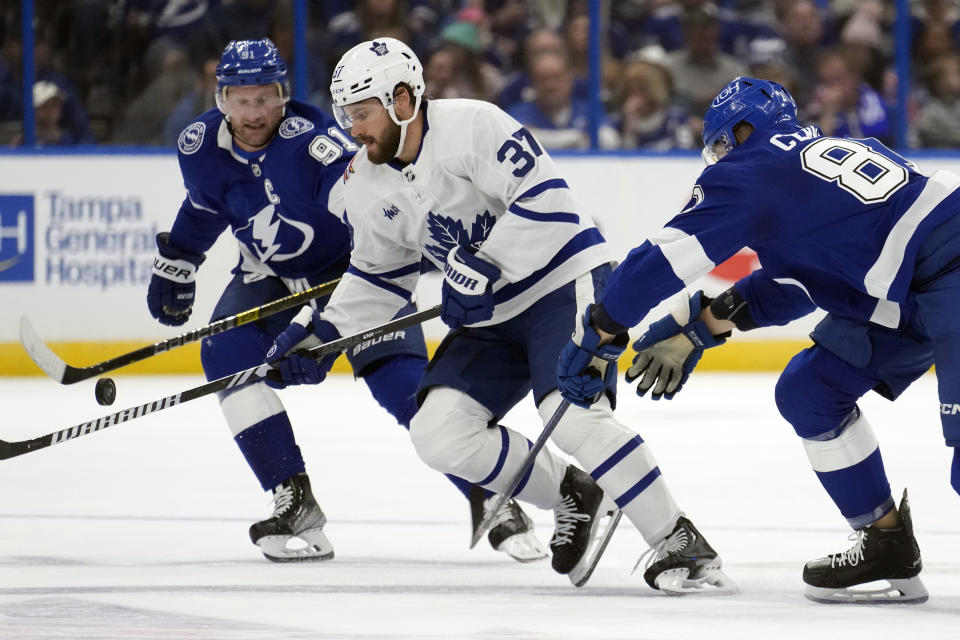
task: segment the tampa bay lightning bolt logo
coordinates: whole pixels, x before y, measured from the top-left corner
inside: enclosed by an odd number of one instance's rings
[[[388,51],[386,43],[380,43],[376,41],[373,41],[370,50],[374,52],[378,56],[382,56],[387,55]]]
[[[202,144],[205,132],[205,124],[202,122],[194,122],[182,131],[178,139],[178,147],[182,154],[189,155],[195,153]]]
[[[468,234],[462,221],[428,212],[427,219],[427,224],[432,242],[428,241],[425,246],[426,250],[441,264],[445,263],[450,249],[457,245],[474,250],[479,249],[491,232],[496,219],[489,211],[485,211],[481,214],[477,215]]]
[[[310,224],[281,216],[275,205],[270,204],[251,217],[247,225],[234,233],[237,239],[252,251],[260,262],[278,262],[290,260],[302,254],[309,248],[314,236],[314,231]]]
[[[285,139],[289,139],[311,130],[314,128],[314,124],[308,120],[301,117],[297,116],[285,119],[281,124],[279,130],[279,135]]]

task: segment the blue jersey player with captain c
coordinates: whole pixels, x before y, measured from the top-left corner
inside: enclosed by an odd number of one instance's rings
[[[343,219],[342,177],[357,147],[330,116],[313,106],[291,99],[286,66],[270,39],[233,41],[226,46],[217,69],[217,108],[206,112],[185,128],[178,140],[178,156],[187,194],[169,233],[161,233],[147,298],[150,313],[165,325],[181,325],[190,317],[195,291],[195,275],[207,251],[228,227],[239,244],[240,259],[210,319],[224,318],[342,276],[348,268],[352,236]],[[333,557],[333,548],[323,531],[326,518],[313,496],[303,460],[287,414],[276,392],[262,380],[222,392],[219,397],[223,414],[242,453],[264,490],[272,490],[275,508],[272,517],[252,525],[249,535],[268,559],[276,561],[319,560]],[[414,327],[388,335],[376,344],[353,348],[346,354],[356,375],[363,378],[375,399],[406,427],[416,410],[415,392],[428,358],[421,328]],[[293,310],[258,320],[203,340],[200,356],[207,379],[217,379],[262,362],[269,348],[295,315]],[[496,541],[503,550],[524,561],[545,555],[516,503],[510,503]],[[470,483],[450,477],[465,495],[471,496]],[[473,503],[482,503],[490,495],[473,489]],[[319,298],[311,304],[321,310],[328,298]],[[410,304],[400,314],[414,311]]]
[[[698,292],[685,298],[666,318],[656,321],[633,347],[639,352],[627,374],[628,382],[639,378],[638,393],[670,398],[678,391],[705,349],[722,344],[732,331],[784,324],[820,308],[829,312],[812,334],[815,345],[794,356],[776,384],[776,406],[801,439],[816,476],[857,535],[853,548],[806,564],[803,574],[806,597],[821,602],[923,602],[928,594],[919,577],[921,562],[905,493],[898,509],[894,502],[876,437],[856,401],[872,389],[892,401],[936,362],[942,427],[947,446],[954,447],[952,485],[960,493],[960,412],[950,410],[960,402],[960,269],[960,176],[944,171],[926,172],[873,139],[832,138],[797,121],[795,101],[781,85],[763,80],[737,77],[715,98],[704,119],[704,156],[709,166],[700,174],[687,207],[654,236],[633,250],[613,273],[601,301],[589,311],[600,346],[638,323],[653,307],[746,246],[756,251],[762,266],[713,300]],[[562,391],[572,402],[587,403],[599,381],[576,366],[576,356],[589,353],[591,346],[569,342],[557,370]]]

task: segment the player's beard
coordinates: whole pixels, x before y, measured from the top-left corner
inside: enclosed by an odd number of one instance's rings
[[[280,120],[277,121],[276,126],[271,128],[267,127],[260,129],[248,132],[244,126],[236,127],[235,128],[228,118],[228,129],[233,137],[242,143],[255,149],[260,149],[264,147],[273,140],[279,130]]]
[[[400,139],[400,126],[390,120],[383,136],[379,140],[375,140],[376,144],[376,151],[367,146],[367,151],[368,159],[375,164],[384,164],[394,159],[398,152]]]

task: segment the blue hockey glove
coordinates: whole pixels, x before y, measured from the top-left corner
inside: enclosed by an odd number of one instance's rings
[[[589,305],[586,310],[571,339],[561,352],[557,367],[558,387],[564,398],[572,403],[585,408],[598,401],[606,390],[615,395],[617,377],[617,359],[624,352],[629,340],[627,333],[617,335],[612,343],[599,346],[600,336],[591,324],[594,305]]]
[[[444,281],[442,287],[441,320],[453,329],[490,319],[493,315],[494,305],[492,286],[495,281],[500,278],[501,270],[496,266],[473,255],[461,247],[456,246],[449,252],[444,269]]]
[[[272,388],[283,388],[289,384],[317,384],[323,381],[340,353],[329,354],[319,359],[306,350],[342,337],[331,322],[320,319],[319,314],[306,305],[294,318],[286,329],[278,336],[266,355],[264,363],[271,364],[280,374],[282,381],[267,377],[263,380]]]
[[[195,295],[195,276],[197,269],[204,260],[204,256],[189,253],[169,245],[169,233],[164,232],[157,235],[158,252],[154,259],[152,276],[148,288],[147,298],[148,308],[152,316],[164,325],[175,326],[182,325],[188,320],[191,313]]]
[[[632,382],[642,375],[642,379],[637,386],[637,395],[642,396],[652,388],[651,397],[655,400],[662,398],[671,399],[682,387],[702,356],[705,349],[715,347],[724,343],[728,333],[717,336],[712,335],[704,322],[697,319],[702,309],[709,305],[711,299],[699,291],[672,309],[669,315],[651,324],[647,332],[633,344],[633,349],[638,352],[625,376],[627,382]]]

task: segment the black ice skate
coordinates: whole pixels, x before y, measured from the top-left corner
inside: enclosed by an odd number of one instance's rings
[[[272,517],[252,525],[249,531],[251,539],[261,550],[267,559],[277,562],[311,561],[332,559],[334,555],[333,547],[322,530],[326,522],[325,516],[312,495],[309,479],[305,472],[294,476],[279,485],[273,490],[274,510]]]
[[[899,506],[900,527],[883,529],[871,525],[852,534],[850,539],[857,542],[846,551],[808,562],[803,569],[804,595],[810,600],[823,603],[901,603],[918,604],[928,600],[928,592],[919,577],[922,565],[919,547],[913,534],[913,529],[906,489]]]
[[[670,534],[642,555],[635,568],[640,566],[648,557],[648,565],[644,572],[644,578],[648,585],[669,595],[682,595],[694,593],[710,593],[720,595],[738,593],[737,585],[721,570],[722,563],[719,556],[688,518],[681,516]]]
[[[493,519],[488,535],[488,540],[493,549],[503,552],[520,562],[532,562],[546,557],[546,550],[535,534],[533,523],[515,500],[506,501]],[[473,485],[470,492],[470,502],[473,530],[477,528],[489,509],[493,508],[498,499],[496,495],[485,497],[486,493],[482,487]]]
[[[590,548],[601,518],[597,517],[605,494],[589,475],[570,464],[560,485],[561,503],[554,509],[556,526],[554,535],[550,543],[552,554],[552,567],[559,574],[570,574],[583,562],[588,561]]]

